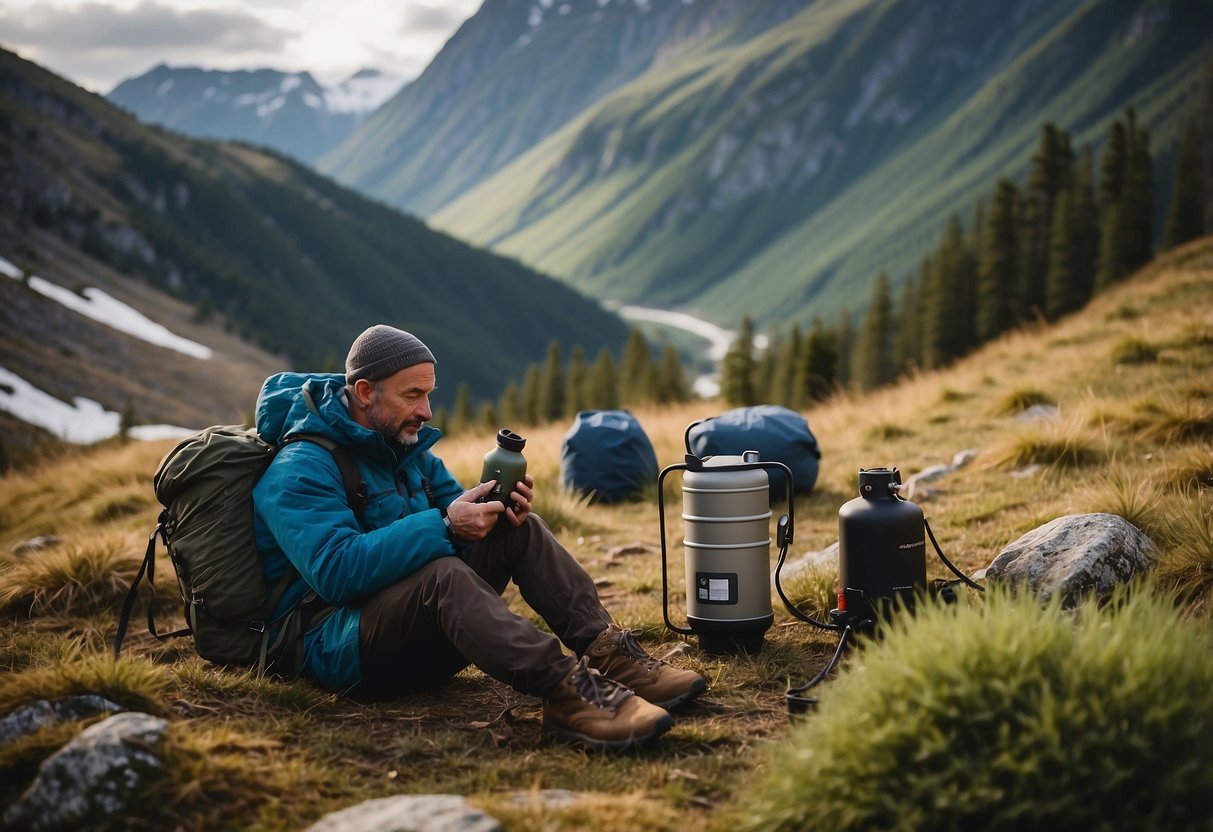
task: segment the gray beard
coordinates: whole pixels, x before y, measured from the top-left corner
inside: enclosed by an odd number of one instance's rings
[[[374,429],[388,439],[406,447],[415,444],[419,441],[419,434],[410,435],[404,432],[408,423],[388,424],[387,420],[378,404],[370,406],[367,410],[367,418]]]

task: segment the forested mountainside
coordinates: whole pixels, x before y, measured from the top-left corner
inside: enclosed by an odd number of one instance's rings
[[[107,102],[8,52],[0,52],[0,255],[25,274],[25,281],[0,279],[6,323],[0,341],[0,365],[64,399],[83,394],[116,411],[128,403],[145,418],[236,421],[237,402],[253,403],[247,380],[267,369],[338,368],[352,337],[365,326],[384,321],[412,330],[425,339],[442,361],[444,402],[465,382],[477,396],[495,396],[518,364],[541,359],[553,338],[593,350],[622,347],[628,330],[616,316],[564,285],[505,257],[485,253],[343,187],[284,157],[244,145],[190,139],[145,126]],[[118,334],[108,341],[82,337],[96,326],[69,315],[48,328],[53,302],[37,297],[28,284],[32,274],[77,292],[98,285],[155,318],[165,312],[202,340],[209,325],[219,354],[205,361],[176,353],[143,368],[144,359],[166,351],[142,347]],[[189,408],[157,399],[168,378],[195,398]],[[252,367],[228,377],[222,361],[248,349]],[[215,392],[230,382],[241,392]]]
[[[736,3],[723,0],[665,4],[624,2],[551,4],[488,0],[427,69],[319,165],[350,185],[428,216],[437,227],[521,259],[596,296],[693,311],[732,327],[747,313],[759,324],[801,322],[864,305],[876,273],[888,271],[894,288],[916,270],[953,214],[968,216],[1001,175],[1023,180],[1042,125],[1050,121],[1071,134],[1077,148],[1101,144],[1111,121],[1133,105],[1160,160],[1155,182],[1168,183],[1169,164],[1213,41],[1213,7],[1197,0],[1027,0],[993,5],[941,0],[906,3],[868,0]]]

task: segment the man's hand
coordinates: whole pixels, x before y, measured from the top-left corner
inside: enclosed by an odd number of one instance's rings
[[[475,502],[490,493],[495,485],[495,481],[491,480],[480,484],[462,494],[447,507],[447,516],[450,521],[453,533],[457,539],[470,542],[482,539],[491,531],[504,508],[503,504],[496,500],[484,503]]]
[[[534,479],[528,474],[516,486],[509,496],[517,508],[505,508],[502,502],[497,500],[481,503],[475,502],[490,493],[497,482],[493,480],[478,485],[461,495],[447,507],[447,514],[456,539],[469,542],[482,539],[491,531],[503,510],[512,526],[520,527],[531,513]]]
[[[522,481],[515,485],[515,489],[509,496],[518,509],[506,508],[506,515],[512,525],[516,527],[520,526],[524,523],[531,512],[531,504],[534,498],[533,492],[534,478],[527,473]]]

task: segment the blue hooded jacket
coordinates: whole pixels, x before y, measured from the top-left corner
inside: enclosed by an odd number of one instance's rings
[[[263,440],[276,445],[294,433],[322,434],[351,449],[369,496],[360,524],[347,500],[339,469],[328,450],[312,442],[295,442],[281,449],[253,492],[256,544],[262,555],[262,569],[268,584],[274,586],[292,563],[301,577],[285,592],[274,617],[285,615],[310,585],[322,599],[340,608],[305,636],[304,674],[331,690],[348,690],[360,682],[359,606],[375,593],[394,584],[435,558],[457,554],[440,512],[465,490],[430,450],[442,432],[426,425],[420,429],[417,443],[403,448],[389,443],[381,433],[360,426],[349,416],[342,374],[279,373],[266,379],[257,402],[256,427]]]

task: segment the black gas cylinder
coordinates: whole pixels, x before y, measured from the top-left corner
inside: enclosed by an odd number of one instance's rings
[[[844,504],[839,511],[840,578],[839,607],[834,613],[835,617],[849,623],[875,622],[880,609],[894,602],[912,607],[915,593],[926,588],[924,514],[917,505],[898,496],[900,473],[897,468],[874,468],[859,470],[859,496]]]

